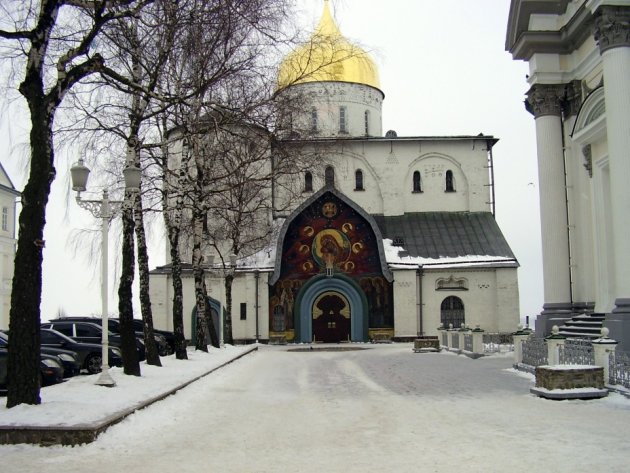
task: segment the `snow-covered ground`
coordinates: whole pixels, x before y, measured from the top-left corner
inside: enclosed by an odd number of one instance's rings
[[[409,344],[390,345],[368,345],[367,350],[344,352],[290,352],[287,347],[264,347],[121,422],[102,434],[94,443],[78,447],[0,446],[0,463],[3,472],[103,472],[122,471],[145,472],[324,472],[373,472],[377,471],[420,472],[629,472],[627,440],[630,429],[630,400],[614,393],[598,401],[548,401],[529,394],[533,377],[511,370],[511,357],[499,356],[473,360],[447,353],[414,354]],[[182,372],[198,361],[179,367]],[[0,419],[8,412],[0,410]]]

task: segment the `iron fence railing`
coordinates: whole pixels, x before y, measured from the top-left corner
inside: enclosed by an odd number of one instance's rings
[[[452,335],[452,348],[455,349],[459,349],[459,335],[457,332],[453,332]]]
[[[594,365],[594,357],[592,344],[590,340],[586,339],[575,339],[569,338],[565,340],[564,344],[559,346],[559,363],[565,365]]]
[[[464,350],[471,352],[473,351],[473,337],[472,333],[466,333],[464,336]]]
[[[447,346],[448,344],[447,334],[448,333],[444,332],[442,334],[442,346]]]
[[[609,356],[609,384],[614,385],[619,385],[624,387],[630,389],[630,353],[618,351],[616,351]]]
[[[483,336],[484,352],[489,353],[509,352],[514,350],[513,339],[512,334],[504,333],[484,333]]]
[[[547,346],[544,338],[532,336],[529,339],[522,342],[522,360],[523,364],[535,367],[547,364]]]

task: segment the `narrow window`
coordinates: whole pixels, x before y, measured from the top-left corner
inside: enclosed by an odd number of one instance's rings
[[[370,114],[369,110],[366,110],[364,113],[364,124],[365,136],[369,136],[370,135],[369,130],[369,122]]]
[[[2,210],[2,229],[3,231],[7,231],[8,229],[8,207],[3,207]]]
[[[362,170],[356,170],[355,175],[355,190],[358,191],[362,191],[364,190],[363,179],[363,174]]]
[[[313,188],[313,180],[312,173],[308,171],[305,173],[304,182],[304,192],[312,192]]]
[[[345,106],[341,106],[339,110],[339,132],[342,133],[347,133],[347,118],[346,113],[347,111]]]
[[[246,320],[247,318],[247,304],[245,303],[240,303],[240,320]]]
[[[445,191],[448,192],[453,192],[455,191],[454,186],[453,174],[451,170],[446,171],[445,187]]]
[[[334,185],[335,178],[334,173],[334,169],[332,166],[328,166],[325,170],[325,185],[331,187],[335,186]]]
[[[311,130],[312,132],[316,132],[318,128],[318,113],[316,108],[312,108],[311,111]]]
[[[418,193],[422,192],[421,183],[421,175],[419,171],[415,171],[413,174],[413,191],[414,193]]]

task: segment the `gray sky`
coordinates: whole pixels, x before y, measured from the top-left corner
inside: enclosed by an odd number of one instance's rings
[[[380,68],[381,86],[385,94],[383,110],[383,130],[395,129],[399,136],[475,135],[481,132],[501,139],[494,148],[497,220],[520,263],[519,275],[521,316],[537,314],[543,305],[538,189],[534,121],[522,104],[528,85],[524,77],[528,73],[526,63],[513,61],[504,48],[509,2],[505,0],[394,0],[387,2],[356,0],[331,0],[331,7],[342,32],[371,52]],[[57,166],[58,176],[54,183],[48,209],[45,236],[42,319],[52,318],[61,308],[69,315],[99,314],[100,310],[99,255],[90,256],[89,247],[100,248],[99,233],[77,234],[79,229],[98,229],[98,222],[75,204],[69,189],[68,163],[61,154]],[[26,180],[25,163],[27,159],[28,115],[19,96],[10,104],[5,93],[0,98],[0,141],[3,145],[0,158],[16,187],[21,190]],[[309,30],[317,23],[322,10],[322,0],[300,0],[301,20]],[[117,257],[113,256],[110,266],[110,312],[116,312]],[[162,237],[156,234],[152,240],[151,267],[165,263]],[[110,253],[117,254],[118,229],[114,226],[110,234]],[[75,162],[81,150],[70,149],[67,159]],[[81,242],[81,249],[75,251],[73,241]]]

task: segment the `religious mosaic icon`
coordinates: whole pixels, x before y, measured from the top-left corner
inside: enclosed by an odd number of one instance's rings
[[[330,218],[334,218],[337,214],[337,206],[335,203],[331,202],[327,202],[323,204],[322,209],[322,213],[325,217]]]

